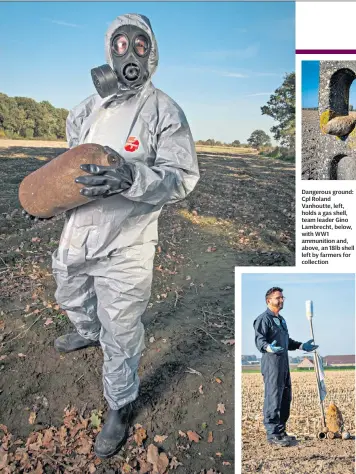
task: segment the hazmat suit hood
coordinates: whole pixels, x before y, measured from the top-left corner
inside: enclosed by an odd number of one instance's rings
[[[129,86],[119,82],[118,85],[118,91],[113,95],[117,98],[120,98],[124,100],[144,90],[148,85],[152,76],[156,70],[158,63],[158,51],[156,39],[151,27],[150,21],[146,16],[134,13],[118,16],[109,26],[105,38],[105,54],[107,63],[113,70],[114,67],[111,50],[111,43],[113,35],[119,27],[132,25],[142,29],[149,37],[151,42],[151,49],[148,58],[147,66],[148,68],[148,76],[145,83],[138,87],[132,88]]]

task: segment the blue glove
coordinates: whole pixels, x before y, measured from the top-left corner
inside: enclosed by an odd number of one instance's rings
[[[277,341],[275,340],[270,344],[266,347],[267,352],[278,354],[284,351],[284,349],[282,347],[278,346],[276,346]]]
[[[314,340],[314,339],[312,339],[302,344],[302,350],[307,351],[305,352],[310,352],[315,350],[320,346],[313,344]]]
[[[116,193],[121,192],[129,188],[132,184],[134,180],[132,166],[125,161],[121,156],[109,147],[104,147],[104,149],[108,154],[114,164],[111,166],[103,166],[92,164],[84,164],[80,166],[80,169],[92,175],[76,177],[75,182],[87,186],[80,190],[80,193],[85,196],[90,197],[99,196],[106,197]]]

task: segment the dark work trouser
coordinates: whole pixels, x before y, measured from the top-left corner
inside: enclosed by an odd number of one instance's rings
[[[286,428],[286,423],[289,418],[290,412],[290,406],[292,398],[291,383],[289,372],[285,372],[282,376],[280,373],[278,377],[272,377],[264,375],[265,392],[264,403],[264,423],[266,431],[268,437],[284,432]]]

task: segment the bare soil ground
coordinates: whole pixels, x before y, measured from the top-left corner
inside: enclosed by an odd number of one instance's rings
[[[287,432],[298,439],[288,447],[278,447],[267,444],[263,421],[263,380],[261,374],[243,373],[242,378],[243,389],[242,460],[242,474],[254,473],[273,474],[353,474],[355,467],[355,407],[354,403],[355,381],[355,371],[325,371],[325,380],[327,391],[325,402],[325,411],[331,401],[336,404],[342,413],[344,424],[344,429],[351,433],[351,438],[347,440],[337,439],[318,440],[316,436],[321,429],[319,405],[315,379],[315,374],[311,372],[291,372],[293,398],[291,408],[291,415],[287,425]]]
[[[178,473],[231,473],[234,469],[234,357],[234,265],[294,265],[294,169],[292,165],[256,156],[200,156],[201,179],[196,189],[186,201],[164,208],[159,222],[160,239],[156,254],[153,289],[150,303],[144,318],[147,340],[140,368],[141,388],[130,437],[123,450],[110,461],[101,462],[92,454],[92,445],[101,419],[105,419],[106,405],[102,395],[101,375],[102,353],[98,347],[61,356],[53,349],[53,340],[71,328],[64,313],[57,307],[54,298],[55,285],[51,274],[50,257],[58,242],[63,223],[63,216],[32,225],[21,217],[17,195],[19,183],[25,176],[65,150],[62,143],[14,142],[0,141],[0,178],[3,186],[0,195],[0,379],[0,472],[93,473],[162,473],[174,470]]]
[[[354,474],[355,469],[354,464],[354,439],[345,441],[340,439],[317,441],[313,439],[300,438],[291,446],[282,448],[269,445],[266,441],[264,434],[250,436],[250,433],[246,433],[246,440],[243,444],[243,465],[242,474],[252,473],[275,474]]]

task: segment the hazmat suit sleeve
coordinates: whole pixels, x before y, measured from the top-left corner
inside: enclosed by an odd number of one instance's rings
[[[162,206],[167,203],[172,203],[184,199],[194,188],[199,179],[198,163],[194,143],[189,126],[183,112],[177,107],[172,110],[159,110],[161,118],[157,128],[157,147],[155,163],[152,167],[140,162],[135,162],[133,166],[133,174],[134,178],[132,186],[127,190],[120,194],[133,201],[143,202],[157,206]]]
[[[66,135],[69,148],[72,148],[79,145],[79,139],[83,122],[92,112],[98,100],[98,94],[93,94],[87,98],[69,112],[68,116],[66,120]]]
[[[269,323],[268,319],[264,318],[262,317],[264,316],[260,316],[255,320],[254,324],[255,334],[255,344],[258,350],[263,353],[267,352],[267,346],[270,344],[267,340],[267,338],[269,330]]]
[[[288,350],[295,350],[299,349],[302,343],[294,340],[290,338],[289,337],[288,344]]]

